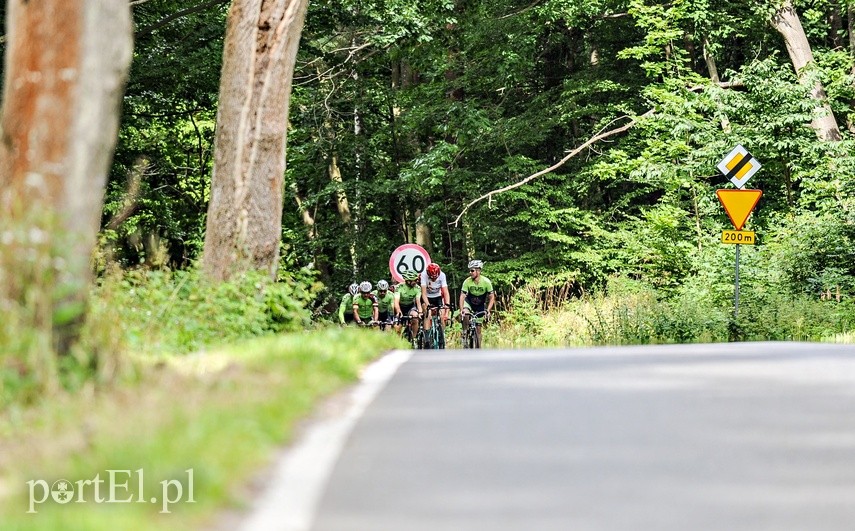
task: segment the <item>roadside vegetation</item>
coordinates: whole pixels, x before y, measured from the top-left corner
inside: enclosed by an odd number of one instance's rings
[[[333,325],[335,307],[350,283],[389,278],[389,255],[400,243],[420,243],[443,268],[455,301],[470,259],[480,259],[499,296],[496,319],[484,333],[485,346],[502,348],[773,340],[855,342],[855,48],[855,9],[840,2],[658,2],[649,1],[439,2],[311,1],[300,38],[267,20],[241,21],[234,17],[273,16],[269,3],[249,2],[258,9],[228,9],[242,2],[72,2],[52,0],[2,6],[6,28],[2,124],[10,139],[0,145],[0,524],[3,529],[207,528],[216,508],[246,502],[250,480],[319,400],[355,380],[364,364],[402,343],[395,336]],[[196,470],[195,504],[178,504],[169,516],[151,504],[42,504],[37,515],[25,513],[26,480],[85,480],[109,469],[141,469],[156,483]],[[745,228],[757,233],[757,245],[741,247],[739,312],[734,309],[734,248],[718,239],[731,226],[715,191],[733,186],[716,166],[738,143],[763,165],[747,186],[763,193]],[[254,28],[291,46],[300,43],[290,72],[246,83],[242,69],[223,62],[225,28]],[[103,27],[122,32],[121,40],[72,24],[32,47],[46,5],[105,15]],[[59,51],[81,48],[79,72],[67,94],[82,98],[62,105],[34,104],[24,86],[46,91],[73,69],[52,59]],[[128,83],[111,55],[118,46],[77,46],[93,34],[127,48]],[[233,87],[289,97],[269,103],[227,90]],[[116,128],[89,125],[94,107]],[[237,129],[222,117],[249,118],[255,126]],[[261,34],[250,40],[244,59],[254,60]],[[460,324],[450,327],[448,346],[458,345]],[[109,102],[86,79],[110,86]],[[234,130],[263,134],[257,142],[229,133]],[[33,73],[33,63],[60,70]]]
[[[16,343],[10,339],[25,332],[4,327],[4,345],[15,345],[20,356],[3,355],[2,402],[0,406],[0,516],[3,529],[164,529],[210,528],[223,507],[246,507],[260,486],[252,483],[280,446],[293,437],[298,421],[306,417],[322,399],[356,380],[362,367],[386,351],[403,346],[393,335],[361,330],[312,326],[306,304],[316,288],[310,280],[284,276],[275,284],[262,275],[248,274],[227,283],[209,283],[192,270],[183,272],[151,271],[113,272],[104,278],[93,297],[93,308],[85,328],[87,347],[60,361],[53,374],[42,369],[33,343]],[[91,484],[83,494],[88,503],[59,504],[50,500],[36,506],[36,514],[27,514],[29,499],[28,481],[43,479],[51,486],[58,479],[76,480],[107,479],[108,470],[131,470],[128,489],[119,489],[116,499],[141,497],[146,503],[95,503]],[[185,498],[162,513],[162,480],[182,480]],[[194,503],[187,503],[187,469],[193,469]],[[138,469],[144,469],[145,490],[137,490]]]

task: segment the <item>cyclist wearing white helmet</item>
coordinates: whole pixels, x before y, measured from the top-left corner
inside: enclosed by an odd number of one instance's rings
[[[353,322],[353,315],[352,310],[353,298],[358,292],[359,284],[353,283],[348,287],[348,292],[343,295],[341,299],[338,311],[338,317],[340,324],[348,324]]]
[[[490,313],[495,303],[495,295],[491,281],[480,273],[484,263],[480,260],[471,260],[468,265],[470,275],[463,283],[461,290],[459,301],[464,330],[468,328],[470,315],[480,312],[485,312],[485,319],[489,319]],[[477,329],[480,335],[480,322]]]
[[[376,322],[378,317],[378,302],[376,297],[372,292],[372,287],[371,283],[367,281],[363,281],[358,287],[359,295],[354,297],[352,306],[353,310],[354,321],[358,324],[363,324],[363,321]]]
[[[377,289],[373,293],[377,299],[378,305],[378,320],[382,323],[390,323],[394,309],[394,294],[388,289],[390,288],[389,283],[385,280],[379,280],[376,285]]]

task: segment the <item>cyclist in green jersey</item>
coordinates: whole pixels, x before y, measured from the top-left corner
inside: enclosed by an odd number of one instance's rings
[[[416,337],[419,325],[418,320],[422,315],[421,288],[418,284],[419,275],[416,271],[410,270],[402,274],[404,282],[396,287],[394,298],[394,308],[396,316],[400,319],[406,315],[409,320],[408,327],[409,325],[413,337]],[[395,330],[400,332],[400,325],[398,325]]]
[[[378,313],[378,304],[377,299],[372,292],[372,284],[366,280],[359,284],[359,295],[354,297],[352,306],[353,310],[354,320],[357,324],[370,324],[377,321]]]
[[[463,328],[465,331],[469,325],[470,315],[480,312],[485,312],[485,320],[488,320],[491,311],[495,303],[495,296],[491,281],[480,273],[484,263],[480,260],[471,260],[468,265],[470,275],[464,282],[461,288],[459,303],[462,312]],[[477,324],[477,332],[480,337],[480,323]]]
[[[338,319],[341,325],[349,324],[353,322],[353,315],[352,310],[353,298],[358,292],[359,284],[353,283],[348,287],[348,292],[343,295],[341,299],[338,311]]]
[[[377,283],[377,290],[373,292],[378,301],[378,319],[381,324],[381,330],[385,329],[386,325],[390,325],[392,320],[394,308],[394,302],[395,298],[393,293],[388,289],[390,288],[389,283],[385,280],[379,280]]]

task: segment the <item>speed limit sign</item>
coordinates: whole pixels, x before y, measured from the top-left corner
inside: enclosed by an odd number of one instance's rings
[[[395,249],[389,259],[389,267],[392,278],[399,283],[404,281],[402,274],[413,269],[420,274],[431,263],[429,254],[425,249],[416,244],[404,244]]]

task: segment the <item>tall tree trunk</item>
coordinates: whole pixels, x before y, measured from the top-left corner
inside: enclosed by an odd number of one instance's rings
[[[837,141],[842,138],[834,115],[827,101],[827,97],[821,82],[808,75],[805,69],[814,62],[811,49],[798,15],[789,0],[773,16],[771,22],[773,26],[783,36],[791,61],[800,80],[806,84],[812,83],[811,92],[811,97],[817,101],[817,116],[812,120],[811,125],[816,132],[818,137],[823,140]]]
[[[308,0],[234,0],[229,11],[225,38],[214,151],[214,166],[203,256],[203,268],[214,279],[227,279],[234,273],[252,268],[263,270],[274,276],[277,270],[281,233],[288,112],[294,66]]]
[[[710,44],[708,38],[704,36],[703,43],[703,55],[710,78],[714,84],[719,84],[720,79],[715,59],[710,50]]]
[[[710,79],[713,83],[717,85],[720,83],[720,79],[715,59],[710,50],[710,43],[707,37],[704,37],[703,42],[703,55]],[[726,114],[722,114],[720,121],[722,130],[727,133],[731,133],[731,126],[728,118]],[[719,101],[716,96],[716,101]]]
[[[433,239],[431,227],[424,220],[423,212],[421,209],[417,209],[415,213],[416,243],[424,248],[431,255],[433,255],[433,245],[432,243]]]
[[[343,185],[343,180],[338,161],[337,154],[333,153],[330,158],[328,169],[330,180],[337,185],[336,196],[336,200],[337,208],[343,224],[348,234],[349,250],[351,261],[352,273],[355,277],[358,272],[358,258],[356,240],[356,226],[351,211],[349,200]]]
[[[52,334],[55,351],[65,354],[76,338],[83,315],[91,278],[90,263],[102,212],[104,191],[117,136],[120,105],[132,56],[132,26],[129,2],[110,0],[9,0],[7,4],[7,39],[0,150],[0,206],[5,227],[0,250],[0,288],[7,299],[29,306],[36,324]]]

